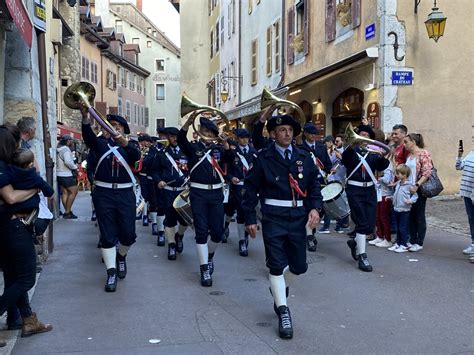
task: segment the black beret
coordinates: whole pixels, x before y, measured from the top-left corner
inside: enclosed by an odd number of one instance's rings
[[[238,146],[238,143],[235,141],[231,139],[228,139],[227,141],[229,145],[234,146]]]
[[[250,134],[248,130],[244,128],[238,128],[234,130],[235,135],[240,138],[250,138]]]
[[[173,135],[177,136],[179,133],[179,129],[175,127],[168,127],[164,129],[163,132],[164,133],[169,135]]]
[[[316,127],[313,123],[309,122],[305,124],[303,128],[303,131],[311,134],[317,134],[319,133]]]
[[[208,119],[203,117],[200,117],[200,122],[201,126],[205,127],[213,132],[217,135],[219,134],[219,132],[218,128],[215,123]]]
[[[126,119],[121,116],[114,114],[108,114],[107,117],[108,121],[114,121],[119,123],[119,124],[123,126],[124,133],[126,134],[130,134],[130,129]]]
[[[138,141],[140,142],[145,141],[149,142],[153,142],[152,138],[147,134],[140,134],[138,137]]]
[[[272,131],[278,126],[284,125],[288,125],[293,127],[293,135],[294,137],[298,136],[301,132],[301,126],[299,122],[295,120],[292,116],[288,115],[284,114],[286,115],[279,115],[271,117],[267,122],[267,129],[268,131]]]
[[[158,128],[157,129],[157,133],[161,133],[166,134],[165,130],[167,129],[164,127],[160,127]]]
[[[370,139],[375,139],[375,133],[371,127],[372,126],[366,125],[359,125],[357,128],[357,133],[363,132],[367,132],[369,135]]]

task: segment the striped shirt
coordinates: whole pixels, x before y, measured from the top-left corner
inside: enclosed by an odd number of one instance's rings
[[[463,170],[460,185],[460,196],[467,197],[474,201],[474,150],[470,150],[472,151],[463,159],[459,158],[456,161],[456,170]]]

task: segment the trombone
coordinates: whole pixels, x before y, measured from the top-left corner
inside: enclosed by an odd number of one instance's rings
[[[203,141],[210,142],[219,140],[219,137],[210,137],[205,135],[200,131],[196,125],[196,118],[200,115],[204,113],[210,113],[219,116],[216,121],[216,123],[220,133],[219,136],[224,132],[228,132],[230,129],[230,123],[228,119],[224,113],[218,109],[210,106],[201,105],[194,102],[183,93],[181,103],[181,117],[185,117],[186,115],[191,114],[192,115],[188,118],[192,120],[192,125],[193,129]]]
[[[66,90],[64,94],[64,103],[70,108],[74,110],[78,110],[82,107],[86,107],[89,113],[98,123],[101,127],[115,138],[120,135],[105,117],[102,116],[91,104],[94,100],[96,93],[94,86],[92,84],[85,82],[79,82],[69,86]]]
[[[384,152],[384,156],[390,152],[390,147],[387,145],[378,141],[363,137],[359,135],[355,132],[351,123],[349,123],[345,130],[345,135],[344,140],[345,142],[344,146],[346,147],[351,146],[358,143],[366,143],[369,145],[365,148],[368,152],[380,154],[381,152],[380,147]]]

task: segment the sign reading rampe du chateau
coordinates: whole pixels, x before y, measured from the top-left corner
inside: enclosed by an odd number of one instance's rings
[[[12,18],[25,42],[29,48],[31,48],[32,42],[32,36],[33,26],[26,10],[21,0],[5,0],[5,2]]]

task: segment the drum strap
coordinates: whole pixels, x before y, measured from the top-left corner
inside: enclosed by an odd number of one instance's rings
[[[326,174],[324,170],[323,171],[324,166],[320,160],[315,156],[313,152],[310,152],[310,154],[312,158],[314,163],[318,170],[320,175],[324,178],[326,178]]]
[[[241,161],[247,171],[249,170],[249,165],[245,157],[246,156],[244,156],[238,152],[236,152],[237,155]]]
[[[374,183],[375,184],[377,184],[377,181],[372,171],[372,170],[366,160],[366,156],[367,157],[369,153],[367,153],[363,156],[358,153],[357,154],[360,160],[359,164],[356,167],[347,177],[345,181],[347,182],[354,173],[363,165]]]
[[[106,157],[111,153],[116,157],[125,169],[135,187],[137,185],[137,181],[129,165],[118,151],[119,147],[115,146],[112,146],[108,144],[109,150],[104,153],[99,160],[96,168],[95,173],[97,173],[97,170],[99,166]]]
[[[165,152],[165,155],[172,165],[174,169],[178,172],[180,178],[181,177],[184,175],[180,169],[178,167],[175,160],[174,160],[168,152]]]

